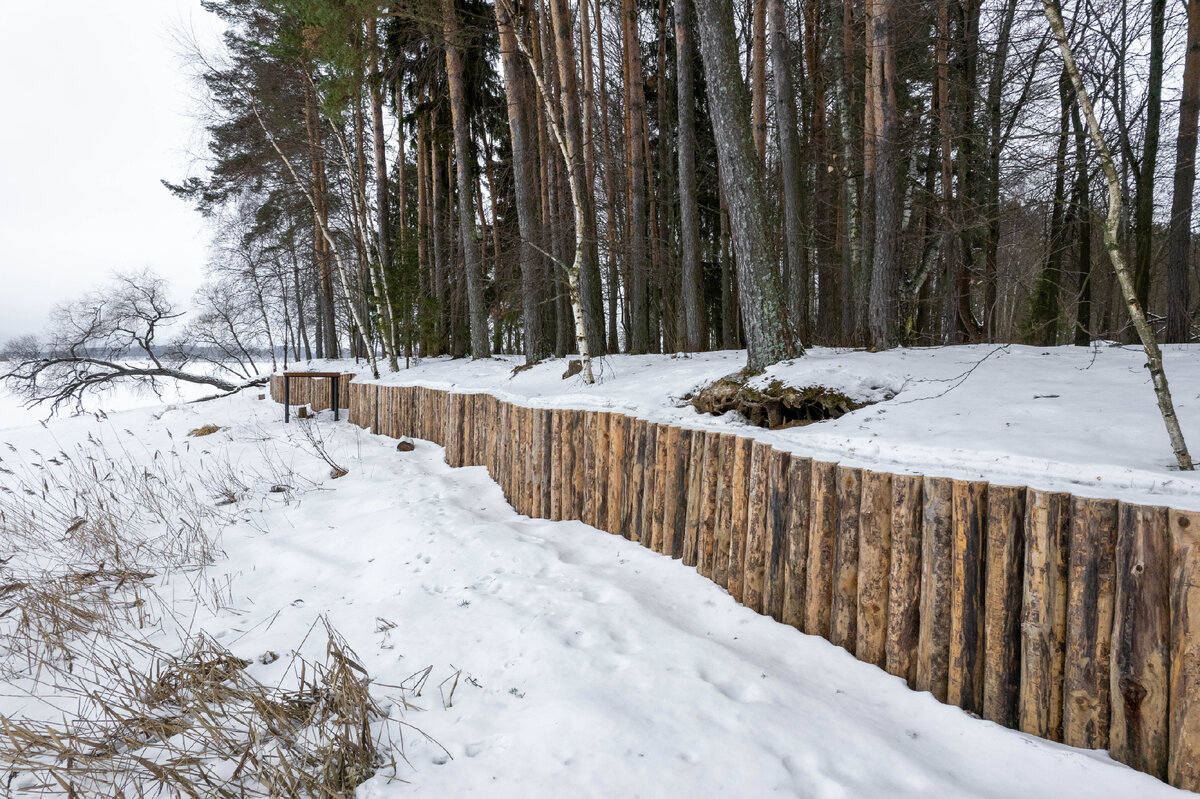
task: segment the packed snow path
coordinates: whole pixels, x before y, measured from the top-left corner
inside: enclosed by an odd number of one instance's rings
[[[422,697],[405,717],[442,746],[408,733],[406,784],[377,777],[359,789],[360,797],[759,796],[836,797],[1153,797],[1180,793],[1099,753],[1075,750],[973,719],[817,638],[809,637],[736,604],[727,593],[680,563],[578,522],[534,520],[515,514],[482,468],[449,469],[441,448],[419,440],[413,452],[397,453],[394,441],[321,416],[318,425],[331,455],[350,475],[333,481],[294,425],[284,427],[280,406],[243,396],[160,412],[140,411],[4,431],[18,448],[64,446],[94,435],[151,453],[204,423],[228,428],[189,445],[247,468],[273,447],[300,473],[321,482],[285,504],[262,489],[239,505],[242,520],[224,533],[225,560],[212,569],[217,582],[228,580],[232,607],[196,622],[242,658],[295,649],[318,615],[325,612],[361,657],[383,695],[414,673],[433,666]],[[269,683],[281,679],[286,659],[250,667],[255,677]],[[462,669],[448,707],[437,685]]]

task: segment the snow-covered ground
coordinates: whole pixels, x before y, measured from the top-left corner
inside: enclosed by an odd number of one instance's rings
[[[773,367],[755,381],[763,385],[777,378],[790,386],[824,385],[858,399],[878,402],[835,421],[777,431],[754,428],[730,413],[721,419],[698,413],[681,399],[691,391],[744,367],[745,351],[663,356],[611,356],[600,361],[597,385],[587,387],[577,375],[564,381],[565,360],[554,359],[513,375],[521,359],[507,356],[478,361],[433,358],[381,378],[383,383],[414,384],[464,391],[487,391],[526,405],[616,410],[652,420],[700,428],[732,430],[807,456],[889,471],[973,479],[1200,510],[1200,477],[1178,471],[1158,409],[1141,348],[1100,344],[1087,348],[984,345],[871,352],[814,348],[801,358]],[[1183,430],[1200,461],[1200,346],[1165,346],[1165,364]],[[347,371],[363,368],[347,361]]]
[[[749,611],[691,568],[581,523],[535,520],[516,514],[482,468],[449,469],[441,448],[418,440],[415,452],[396,452],[395,442],[320,415],[317,424],[332,458],[350,471],[334,481],[297,424],[283,426],[280,408],[251,391],[213,402],[64,419],[0,432],[6,464],[98,442],[141,459],[231,463],[251,487],[236,505],[208,580],[225,588],[226,608],[192,605],[153,639],[167,649],[184,629],[204,629],[241,658],[301,649],[319,660],[324,641],[301,641],[324,613],[359,655],[385,698],[410,676],[432,666],[426,689],[404,717],[438,743],[409,732],[398,782],[378,776],[359,788],[359,797],[762,796],[839,797],[1155,797],[1177,792],[1098,753],[1071,749],[972,718],[833,646]],[[1200,488],[1166,468],[1171,458],[1135,353],[1107,349],[1091,352],[1015,350],[995,354],[944,398],[879,405],[831,424],[768,434],[773,442],[878,464],[921,454],[917,469],[938,465],[993,477],[1002,465],[1014,474],[1069,482],[1095,470],[1101,486],[1189,502]],[[430,362],[391,379],[496,391],[546,404],[613,407],[698,425],[734,423],[698,417],[667,398],[741,366],[738,353],[689,358],[620,358],[607,361],[599,387],[561,380],[561,361],[508,378],[512,362]],[[979,349],[870,355],[819,353],[781,370],[790,383],[812,379],[860,393],[893,391],[897,401],[936,394],[953,385],[931,380],[963,373],[987,353]],[[1171,353],[1184,427],[1200,440],[1200,380],[1185,373],[1193,354]],[[13,686],[0,694],[0,714],[57,717],[58,713]],[[285,679],[286,658],[248,668],[269,685]],[[194,577],[163,577],[162,595],[188,596]],[[269,492],[281,471],[294,470],[295,494]],[[205,438],[185,439],[187,431],[210,423],[227,428]],[[973,447],[990,453],[968,468]]]

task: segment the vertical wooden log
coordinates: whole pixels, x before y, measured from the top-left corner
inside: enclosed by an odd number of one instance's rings
[[[766,498],[764,542],[764,562],[762,612],[778,621],[783,621],[783,610],[788,587],[788,570],[793,558],[790,544],[788,522],[789,511],[788,504],[789,474],[791,457],[790,453],[771,449],[767,461]]]
[[[859,521],[861,494],[861,469],[838,466],[836,472],[836,485],[838,517],[834,535],[833,574],[833,586],[830,621],[830,642],[854,653],[857,641],[857,626]]]
[[[1110,712],[1109,700],[1111,639],[1115,594],[1115,543],[1117,524],[1117,501],[1074,497],[1072,504],[1071,534],[1068,568],[1068,587],[1063,729],[1065,743],[1074,746],[1103,749],[1108,748]]]
[[[460,424],[452,424],[445,440],[445,449],[444,458],[448,465],[454,468],[463,466],[463,440],[466,432]],[[461,421],[464,415],[460,411],[460,407],[465,399],[465,395],[459,394],[449,394],[448,399],[451,403],[453,411],[451,415],[457,421]]]
[[[831,614],[834,579],[834,543],[838,525],[837,482],[837,467],[834,463],[815,461],[811,465],[810,507],[807,555],[808,554],[804,632],[831,640]]]
[[[552,509],[552,482],[554,462],[553,442],[554,438],[554,412],[550,409],[543,409],[540,425],[543,440],[541,447],[541,470],[538,476],[539,489],[541,494],[542,512],[541,517],[549,519]]]
[[[757,612],[763,613],[763,596],[765,577],[766,540],[768,472],[771,447],[758,441],[752,442],[748,474],[748,496],[744,564],[743,605]]]
[[[648,548],[653,548],[653,522],[655,510],[655,500],[657,477],[658,440],[662,431],[656,423],[644,422],[645,438],[637,467],[641,470],[642,491],[639,500],[639,508],[637,540]]]
[[[731,536],[732,532],[735,456],[736,436],[723,432],[719,437],[718,454],[718,466],[717,501],[713,540],[713,564],[712,579],[718,585],[725,587],[729,584]]]
[[[672,426],[668,439],[668,465],[670,474],[664,499],[664,553],[679,560],[684,554],[687,502],[687,479],[692,437],[692,431]]]
[[[608,530],[608,492],[610,470],[608,466],[613,442],[612,430],[615,423],[615,415],[608,411],[596,414],[595,441],[592,464],[594,497],[592,525],[600,529]]]
[[[891,502],[891,546],[886,645],[886,671],[905,680],[911,689],[916,686],[920,622],[923,492],[923,477],[909,475],[893,475]]]
[[[1121,504],[1115,561],[1115,587],[1114,628],[1112,638],[1110,694],[1111,698],[1110,751],[1114,759],[1161,779],[1167,779],[1168,735],[1170,620],[1170,566],[1167,511],[1163,508]]]
[[[1171,616],[1170,657],[1169,750],[1168,781],[1175,787],[1193,791],[1200,790],[1200,689],[1200,603],[1200,513],[1170,510],[1168,514],[1170,545],[1170,610]]]
[[[562,455],[562,489],[560,513],[563,520],[575,519],[577,510],[576,462],[578,454],[578,440],[577,429],[579,418],[578,412],[570,409],[559,411],[562,415],[561,431],[562,439],[561,451]]]
[[[530,516],[534,518],[546,518],[548,509],[544,508],[542,500],[542,493],[543,478],[546,459],[543,454],[545,443],[544,422],[545,410],[541,408],[531,409],[532,423],[530,434],[531,493],[529,498],[530,504]]]
[[[643,478],[645,474],[644,463],[648,423],[641,419],[631,418],[627,450],[628,458],[622,469],[625,485],[622,512],[622,535],[634,542],[639,542],[642,499],[644,494]]]
[[[988,488],[985,569],[985,597],[983,717],[1009,728],[1015,727],[1018,720],[1020,675],[1020,626],[1023,589],[1024,540],[1023,532],[1025,488],[992,485]]]
[[[551,430],[552,434],[550,475],[551,489],[550,514],[549,519],[554,520],[562,520],[563,495],[565,490],[564,485],[564,443],[563,418],[565,412],[559,409],[553,409],[551,413]]]
[[[685,503],[683,511],[684,515],[684,530],[682,560],[685,565],[695,567],[699,564],[699,530],[701,519],[702,486],[704,481],[704,457],[706,434],[699,430],[691,430],[689,434],[689,451],[687,457]]]
[[[812,460],[791,455],[785,471],[786,489],[786,531],[785,535],[787,556],[783,564],[784,574],[784,587],[781,622],[803,630],[806,625],[810,559],[809,554],[812,504],[811,499],[813,465]]]
[[[731,525],[728,579],[727,589],[736,602],[743,603],[744,593],[746,544],[748,532],[749,490],[749,482],[753,443],[752,439],[735,437],[731,505]]]
[[[987,483],[954,480],[952,489],[953,505],[953,541],[950,628],[950,650],[947,695],[948,702],[976,714],[981,713],[983,696],[983,621],[985,578],[985,546],[987,503]]]
[[[861,474],[861,492],[858,531],[858,586],[855,655],[861,660],[883,668],[886,664],[887,612],[890,598],[892,511],[892,474],[864,470]]]
[[[590,411],[579,411],[578,448],[576,463],[576,471],[578,506],[576,519],[590,525],[594,524],[595,489],[594,476],[595,448],[595,413]]]
[[[630,418],[621,414],[612,414],[611,421],[607,468],[607,498],[606,503],[607,517],[606,530],[612,534],[624,535],[622,518],[624,499],[625,474],[628,470],[627,448],[630,437]]]
[[[651,468],[653,473],[652,509],[648,519],[650,527],[649,546],[653,551],[665,554],[664,543],[664,523],[666,499],[669,489],[669,464],[670,454],[669,450],[672,427],[665,425],[657,425],[656,444]]]
[[[714,539],[717,519],[718,487],[720,476],[720,433],[706,432],[704,436],[703,473],[700,486],[699,517],[697,524],[697,570],[699,574],[715,581],[713,574],[714,564]]]

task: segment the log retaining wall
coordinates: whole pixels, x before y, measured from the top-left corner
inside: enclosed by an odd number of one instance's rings
[[[539,518],[580,520],[692,565],[746,606],[813,635],[819,635],[941,700],[1003,725],[1074,746],[1108,749],[1115,759],[1184,789],[1200,790],[1200,513],[950,478],[897,475],[818,461],[728,433],[688,429],[601,411],[529,408],[482,393],[456,393],[416,386],[385,386],[346,379],[343,402],[350,422],[383,435],[418,437],[443,446],[450,466],[484,466],[518,512]],[[328,381],[292,379],[292,401],[328,408]],[[282,402],[282,378],[273,377],[272,398]]]

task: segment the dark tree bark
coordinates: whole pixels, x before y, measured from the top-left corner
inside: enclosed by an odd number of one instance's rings
[[[901,205],[903,198],[903,189],[898,180],[897,161],[900,155],[897,148],[898,119],[896,87],[895,9],[893,0],[868,0],[868,31],[872,50],[871,65],[873,120],[875,175],[875,232],[869,305],[870,317],[869,326],[872,344],[879,349],[894,347],[900,342],[900,262],[899,239]]]
[[[767,14],[770,25],[770,31],[776,119],[779,141],[784,213],[783,217],[786,247],[784,282],[787,293],[787,306],[790,320],[797,332],[808,331],[808,264],[804,233],[804,212],[801,189],[801,161],[798,118],[790,69],[792,60],[789,53],[784,0],[767,0]]]
[[[634,0],[621,0],[623,30],[625,87],[626,95],[626,121],[627,193],[629,197],[626,231],[629,253],[627,292],[630,309],[630,328],[629,351],[635,353],[647,353],[650,343],[648,295],[647,242],[646,229],[648,217],[647,176],[647,154],[644,144],[644,135],[646,127],[646,106],[637,18],[637,8]]]
[[[675,10],[677,81],[678,142],[681,272],[681,302],[684,320],[684,346],[689,351],[699,351],[704,347],[702,310],[703,306],[703,289],[700,262],[699,229],[699,215],[696,191],[696,162],[695,99],[693,60],[695,56],[692,38],[693,16],[690,0],[677,0]]]
[[[779,273],[771,252],[762,169],[755,150],[750,122],[748,92],[740,72],[731,6],[727,0],[698,0],[695,4],[700,30],[704,31],[700,43],[722,184],[726,196],[733,242],[736,251],[740,305],[747,344],[749,368],[757,370],[775,362],[802,354],[802,350],[788,326]]]
[[[498,25],[513,157],[513,178],[521,243],[520,259],[525,351],[526,363],[532,364],[550,354],[544,331],[540,292],[541,255],[535,249],[539,240],[538,223],[539,218],[536,131],[536,122],[530,115],[537,106],[533,94],[529,69],[517,49],[513,21],[506,12],[504,4],[497,3],[495,9]]]
[[[1149,72],[1147,76],[1146,124],[1144,131],[1142,156],[1136,179],[1134,203],[1134,279],[1137,298],[1143,308],[1148,307],[1153,249],[1154,180],[1160,136],[1166,0],[1151,0],[1151,11]]]
[[[457,207],[467,294],[471,349],[472,358],[490,357],[490,350],[486,311],[483,300],[482,279],[476,242],[480,235],[475,225],[474,195],[471,168],[473,160],[469,120],[467,114],[460,24],[454,0],[442,0],[442,20],[446,41],[446,66],[454,132],[457,179]]]
[[[1200,114],[1200,0],[1191,0],[1186,4],[1187,20],[1187,47],[1184,65],[1183,90],[1180,105],[1170,231],[1168,276],[1167,340],[1173,342],[1186,342],[1190,340],[1191,326],[1189,277],[1190,271],[1189,256],[1192,238],[1191,226],[1195,185],[1195,159],[1197,143],[1197,121]]]

